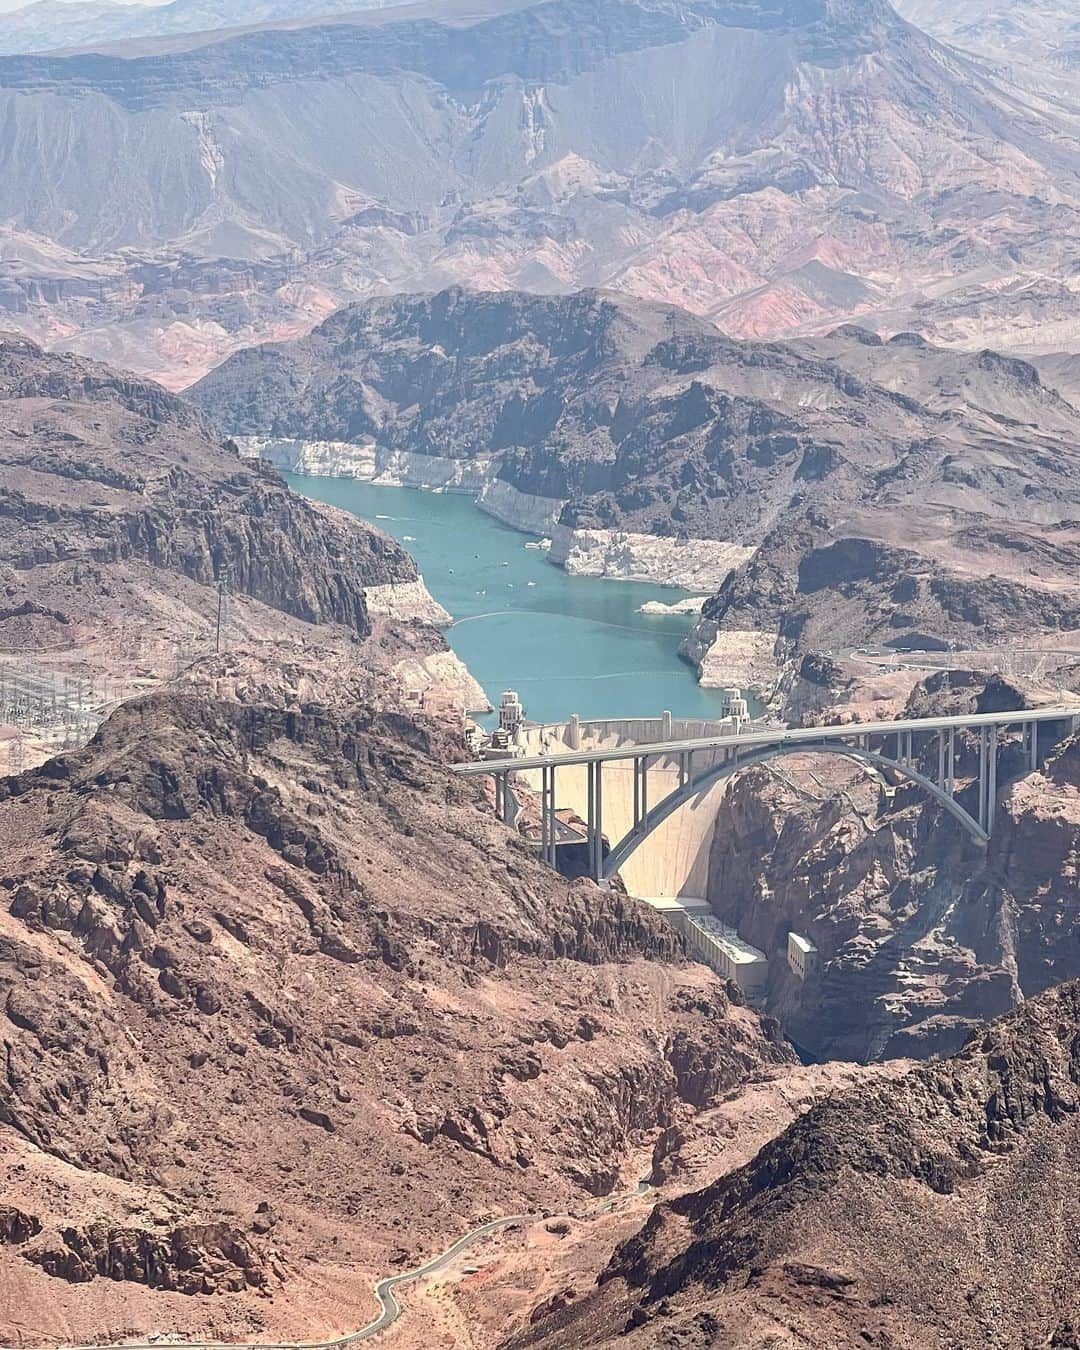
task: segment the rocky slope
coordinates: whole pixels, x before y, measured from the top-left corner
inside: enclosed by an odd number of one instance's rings
[[[344,309],[300,341],[251,349],[235,356],[189,391],[192,399],[226,428],[287,465],[432,484],[450,481],[479,491],[481,504],[517,525],[555,532],[552,559],[572,568],[716,587],[687,650],[708,683],[774,686],[781,668],[813,650],[837,651],[869,642],[914,647],[951,641],[986,647],[1022,635],[1035,639],[1079,629],[1076,444],[1080,443],[1080,411],[1043,383],[1031,365],[989,353],[971,356],[934,349],[910,334],[888,341],[851,328],[798,346],[734,342],[686,312],[591,291],[558,298],[451,290],[432,296],[387,298]]]
[[[221,632],[225,646],[243,639],[290,644],[321,641],[335,646],[341,661],[383,621],[445,618],[424,589],[412,560],[392,539],[346,515],[314,506],[290,491],[271,467],[244,460],[202,416],[160,387],[77,358],[50,355],[21,338],[0,338],[0,646],[8,669],[27,671],[42,660],[57,677],[93,683],[93,706],[173,672],[216,645],[221,585],[229,594]],[[412,631],[416,668],[447,655],[443,640],[430,628]],[[461,672],[467,702],[483,701]]]
[[[771,1348],[801,1345],[908,1347],[1061,1346],[1076,1344],[1080,1296],[1074,1276],[1078,1211],[1075,1164],[1080,1116],[1080,985],[1072,983],[1043,996],[988,1027],[951,1060],[917,1068],[903,1078],[869,1084],[814,1107],[749,1163],[709,1188],[656,1208],[642,1231],[617,1250],[597,1292],[552,1315],[539,1311],[534,1327],[512,1340],[514,1347],[590,1345]]]
[[[1070,281],[1077,239],[1079,105],[1052,99],[906,25],[884,0],[700,0],[674,5],[645,0],[598,6],[586,0],[406,7],[130,44],[102,52],[0,57],[0,109],[12,133],[0,146],[0,215],[6,222],[1,300],[27,334],[143,370],[181,388],[241,345],[302,332],[343,302],[390,290],[434,289],[452,282],[553,292],[604,285],[713,316],[731,334],[756,338],[823,330],[856,315],[889,331],[920,325],[951,343],[1073,349],[1080,344]]]
[[[290,493],[272,468],[243,462],[201,415],[157,386],[15,340],[0,345],[0,550],[4,571],[0,694],[18,722],[37,719],[93,676],[99,692],[73,694],[80,740],[88,717],[108,713],[90,743],[0,778],[0,1339],[10,1344],[82,1343],[168,1329],[193,1336],[306,1338],[360,1327],[373,1315],[372,1278],[419,1261],[491,1214],[587,1204],[640,1174],[661,1131],[692,1133],[696,1112],[793,1058],[771,1025],[733,1002],[710,971],[687,964],[674,930],[627,898],[556,878],[518,836],[498,825],[484,791],[448,774],[461,748],[460,708],[438,703],[445,646],[430,626],[373,615],[367,599],[392,581],[416,587],[413,564],[391,541],[352,518],[322,511]],[[233,588],[223,626],[228,651],[212,653],[218,578],[227,567]],[[54,682],[42,705],[13,699],[14,677]],[[410,698],[429,662],[425,707]]]
[[[52,1341],[168,1326],[229,1336],[260,1331],[306,1338],[361,1325],[370,1315],[370,1277],[433,1251],[490,1214],[564,1205],[609,1191],[653,1138],[770,1063],[790,1058],[703,968],[682,965],[673,931],[632,901],[556,878],[495,821],[483,794],[450,778],[443,765],[459,751],[441,728],[380,706],[379,683],[367,675],[325,677],[317,660],[259,662],[238,654],[204,662],[172,688],[124,704],[86,749],[0,784],[0,981],[4,985],[0,1109],[5,1202],[18,1212],[1,1252],[4,1340]],[[82,1289],[104,1275],[111,1282],[88,1300]]]
[[[1075,883],[1080,827],[1080,739],[1066,739],[1051,751],[1053,732],[1047,727],[1044,763],[1032,774],[1019,744],[1007,739],[1002,748],[998,823],[988,849],[981,850],[913,785],[887,789],[880,776],[814,756],[795,757],[749,770],[735,781],[721,807],[710,864],[709,894],[716,911],[771,958],[767,1005],[796,1042],[823,1058],[921,1057],[955,1051],[979,1023],[1064,981],[1080,978],[1080,897]],[[954,674],[948,683],[936,675],[915,691],[906,710],[913,716],[1010,710],[1030,706],[1021,691],[1002,681]],[[791,972],[786,959],[789,931],[807,937],[819,951],[805,981]],[[960,801],[973,804],[977,764],[974,743],[959,746],[958,780]],[[935,772],[936,744],[926,748],[925,770]]]

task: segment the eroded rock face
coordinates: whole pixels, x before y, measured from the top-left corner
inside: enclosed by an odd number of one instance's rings
[[[187,1225],[162,1236],[142,1229],[113,1228],[103,1221],[85,1228],[66,1228],[55,1242],[40,1242],[22,1254],[47,1274],[70,1283],[86,1283],[98,1276],[120,1282],[130,1282],[189,1295],[240,1292],[250,1288],[266,1292],[275,1276],[271,1264],[247,1235],[221,1224]]]
[[[41,1231],[40,1221],[36,1216],[25,1214],[13,1206],[0,1205],[0,1244],[19,1245],[25,1243]]]
[[[86,749],[2,784],[0,872],[8,925],[0,942],[0,1050],[9,1072],[0,1099],[0,1125],[25,1165],[11,1199],[39,1195],[42,1230],[22,1262],[62,1281],[109,1277],[162,1292],[305,1297],[308,1253],[325,1262],[362,1235],[377,1270],[402,1246],[418,1258],[492,1213],[565,1205],[621,1186],[630,1157],[766,1066],[789,1063],[792,1054],[728,1001],[720,980],[684,962],[679,936],[650,911],[623,896],[554,877],[513,833],[497,825],[481,792],[445,772],[459,749],[452,729],[370,704],[364,675],[299,689],[283,664],[230,655],[171,690],[123,705]],[[45,1189],[34,1156],[78,1169],[63,1195]],[[139,1195],[140,1222],[121,1220],[108,1187]],[[270,1249],[258,1206],[265,1201],[275,1213]]]
[[[796,756],[749,770],[735,780],[722,804],[710,864],[710,895],[717,912],[770,958],[768,1006],[798,1044],[823,1057],[859,1059],[951,1053],[983,1021],[1065,980],[1080,978],[1080,899],[1075,856],[1080,839],[1080,753],[1064,725],[1044,730],[1042,767],[1034,774],[1014,737],[1001,743],[998,822],[988,849],[978,849],[958,826],[911,785],[888,790],[864,769],[824,757]],[[937,676],[916,690],[909,703],[909,715],[1002,711],[1025,707],[1023,692],[1003,682],[953,675],[948,686]],[[978,760],[973,740],[958,740],[958,799],[974,811]],[[805,981],[788,968],[787,947],[791,931],[809,939],[818,950]],[[932,745],[924,769],[936,773]]]
[[[813,1107],[747,1164],[710,1187],[656,1207],[643,1229],[616,1251],[597,1291],[572,1309],[553,1309],[510,1344],[551,1347],[591,1345],[729,1345],[749,1349],[775,1344],[778,1308],[788,1333],[816,1344],[978,1347],[995,1338],[1008,1345],[1059,1343],[1078,1312],[1071,1243],[1040,1240],[1048,1212],[1073,1225],[1078,1211],[1074,1160],[1080,1121],[1080,984],[1073,982],[1043,995],[976,1034],[957,1057],[847,1091]]]

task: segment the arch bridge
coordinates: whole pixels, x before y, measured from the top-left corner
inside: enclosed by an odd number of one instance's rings
[[[840,755],[914,783],[941,805],[978,844],[985,846],[994,832],[1000,748],[1003,736],[1021,744],[1030,770],[1038,769],[1041,754],[1063,736],[1080,729],[1080,706],[1000,713],[854,724],[833,727],[738,731],[718,736],[531,757],[488,760],[454,766],[453,772],[463,777],[490,776],[494,781],[497,816],[511,822],[518,811],[510,779],[517,774],[534,770],[540,774],[541,857],[554,868],[560,843],[581,842],[579,835],[568,841],[556,816],[557,773],[562,766],[587,766],[587,844],[590,875],[598,882],[610,880],[659,826],[683,806],[721,782],[752,766],[797,753]],[[633,825],[605,854],[604,817],[604,767],[616,763],[633,765]],[[977,804],[973,814],[957,798],[958,734],[972,737],[977,755]],[[649,766],[661,761],[677,767],[676,785],[657,803],[649,804]]]

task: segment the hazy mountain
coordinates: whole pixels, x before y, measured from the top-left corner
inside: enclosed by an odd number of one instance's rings
[[[0,53],[24,53],[100,45],[131,39],[149,38],[254,25],[276,21],[309,18],[379,7],[386,0],[175,0],[163,5],[110,3],[106,0],[84,0],[80,4],[65,0],[38,0],[4,15],[0,28]]]
[[[1080,67],[1080,14],[1070,0],[898,0],[897,7],[905,17],[927,31],[960,47],[995,57],[1026,63],[1040,59],[1063,72]]]
[[[397,9],[252,31],[143,43],[99,56],[11,56],[0,60],[0,205],[21,270],[0,277],[2,300],[23,329],[184,383],[244,341],[299,332],[343,301],[379,291],[435,288],[452,282],[556,292],[600,284],[683,305],[744,336],[821,331],[854,314],[894,331],[915,322],[946,341],[1068,348],[1080,334],[1068,280],[1080,239],[1080,115],[1017,90],[983,64],[943,47],[903,22],[883,0],[693,0],[673,5],[654,0],[491,0],[479,6],[449,1],[435,10]],[[58,245],[109,265],[92,301],[25,257]],[[951,308],[941,332],[934,316]]]

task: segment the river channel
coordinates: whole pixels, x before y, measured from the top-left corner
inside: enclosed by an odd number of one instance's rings
[[[502,690],[517,689],[530,718],[544,722],[562,720],[575,711],[585,718],[657,717],[665,708],[678,718],[716,718],[722,715],[723,693],[700,688],[691,667],[678,658],[678,646],[693,620],[687,616],[647,616],[637,612],[646,601],[673,602],[689,594],[669,587],[572,576],[548,562],[544,553],[524,547],[531,537],[509,528],[479,510],[471,497],[373,485],[352,479],[286,475],[295,490],[315,500],[341,507],[375,524],[401,542],[415,558],[431,593],[456,619],[446,638],[496,705]]]

